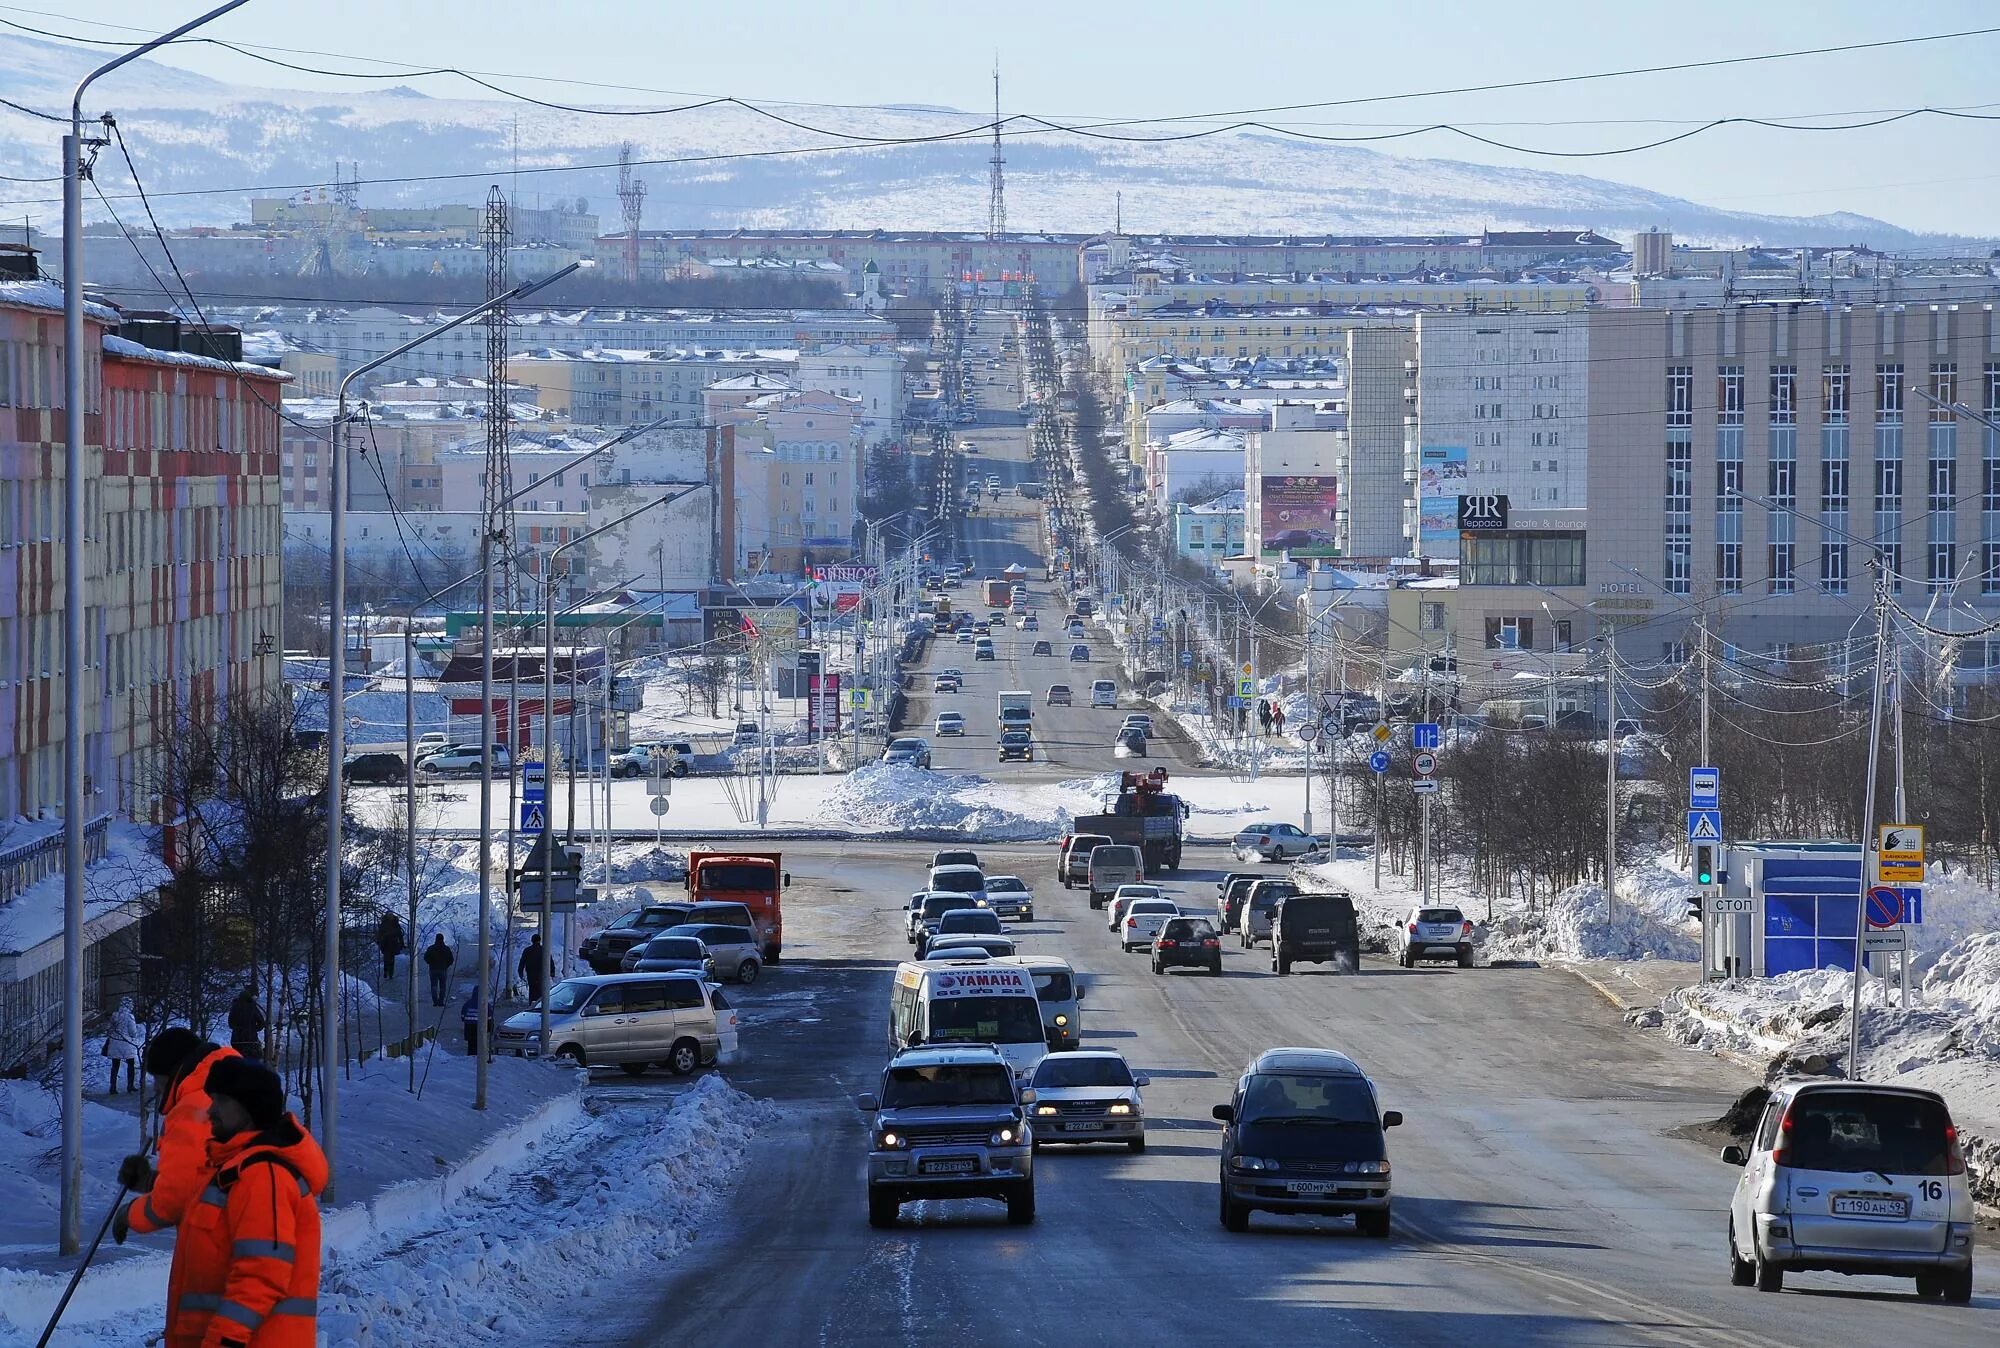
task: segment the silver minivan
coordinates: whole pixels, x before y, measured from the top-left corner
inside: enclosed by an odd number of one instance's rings
[[[1277,909],[1282,900],[1302,892],[1297,884],[1288,880],[1272,879],[1256,881],[1251,887],[1239,920],[1239,929],[1242,947],[1250,949],[1260,942],[1270,942]]]
[[[664,1066],[677,1075],[691,1075],[699,1066],[727,1060],[737,1052],[736,1015],[718,989],[691,975],[634,973],[577,977],[558,982],[548,991],[552,1054],[583,1067],[616,1065],[632,1076],[642,1075],[650,1065]],[[541,1016],[539,1006],[510,1016],[496,1029],[495,1051],[533,1058],[539,1053]]]
[[[1049,1048],[1055,1051],[1081,1048],[1081,1026],[1080,1003],[1086,994],[1068,961],[1057,957],[1041,955],[1016,955],[1004,961],[1026,967],[1033,979]]]
[[[1090,851],[1087,870],[1090,908],[1097,909],[1123,885],[1143,882],[1145,878],[1143,856],[1139,847],[1126,844],[1107,843],[1099,845]]]
[[[1744,1167],[1730,1202],[1727,1237],[1732,1284],[1780,1292],[1786,1272],[1809,1270],[1914,1277],[1919,1296],[1963,1304],[1971,1298],[1974,1213],[1963,1152],[1944,1098],[1929,1090],[1854,1082],[1817,1080],[1784,1083],[1773,1090],[1749,1145],[1724,1147],[1722,1160]]]

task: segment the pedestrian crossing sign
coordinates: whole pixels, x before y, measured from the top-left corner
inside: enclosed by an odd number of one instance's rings
[[[547,821],[545,803],[541,801],[522,801],[521,806],[521,832],[539,832],[545,829]]]
[[[1722,839],[1720,811],[1713,809],[1692,809],[1687,812],[1688,839],[1690,843],[1720,843]]]

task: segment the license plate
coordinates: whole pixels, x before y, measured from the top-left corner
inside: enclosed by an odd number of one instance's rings
[[[1898,1196],[1836,1195],[1832,1201],[1832,1213],[1837,1216],[1907,1219],[1909,1214],[1909,1199]]]
[[[1083,1121],[1081,1122],[1065,1122],[1060,1125],[1063,1131],[1074,1132],[1100,1131],[1106,1126],[1103,1122],[1093,1121]]]
[[[968,1158],[964,1159],[932,1160],[923,1162],[920,1167],[921,1173],[934,1174],[957,1174],[976,1173],[978,1161]]]
[[[1289,1181],[1286,1186],[1289,1193],[1296,1195],[1310,1196],[1325,1195],[1333,1192],[1339,1187],[1336,1183],[1321,1181]]]

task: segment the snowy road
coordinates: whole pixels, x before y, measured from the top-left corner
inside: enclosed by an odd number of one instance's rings
[[[989,866],[1030,877],[1043,919],[1022,929],[1024,947],[1068,956],[1087,978],[1086,1039],[1119,1049],[1150,1076],[1146,1154],[1045,1152],[1036,1165],[1041,1211],[1033,1228],[1008,1228],[1000,1205],[972,1202],[910,1209],[896,1232],[868,1228],[863,1193],[864,1121],[850,1095],[872,1087],[882,1062],[888,976],[905,951],[897,911],[929,849],[876,842],[791,847],[786,961],[751,993],[750,1065],[729,1073],[734,1085],[778,1101],[790,1117],[753,1143],[724,1217],[642,1293],[628,1281],[584,1296],[580,1318],[601,1342],[755,1344],[997,1343],[1307,1341],[1332,1337],[1387,1344],[1988,1343],[2000,1332],[2000,1287],[1984,1272],[1971,1309],[1915,1302],[1908,1282],[1795,1275],[1781,1297],[1728,1287],[1720,1250],[1724,1204],[1736,1174],[1673,1129],[1714,1119],[1750,1078],[1738,1069],[1623,1026],[1615,1009],[1573,976],[1556,970],[1401,970],[1371,958],[1359,978],[1313,973],[1278,981],[1260,959],[1226,946],[1224,978],[1152,977],[1141,955],[1119,955],[1096,915],[1054,883],[1048,847],[990,847]],[[1353,1052],[1410,1122],[1389,1139],[1398,1174],[1395,1237],[1385,1244],[1358,1239],[1345,1221],[1257,1218],[1249,1235],[1228,1236],[1216,1220],[1216,1127],[1207,1116],[1252,1054],[1274,1044],[1325,1044]],[[1191,899],[1210,900],[1212,872],[1184,872],[1175,888]]]

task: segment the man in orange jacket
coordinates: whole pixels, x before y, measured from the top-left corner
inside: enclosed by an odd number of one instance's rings
[[[127,1156],[119,1169],[119,1182],[140,1195],[114,1212],[112,1234],[121,1245],[130,1232],[151,1233],[179,1225],[197,1208],[215,1173],[207,1155],[211,1136],[208,1079],[216,1065],[239,1057],[234,1049],[214,1045],[182,1025],[164,1029],[148,1046],[143,1065],[159,1090],[161,1124],[157,1170],[142,1153]],[[185,1245],[177,1243],[169,1275],[169,1308],[185,1276]]]
[[[322,1150],[287,1109],[281,1078],[262,1065],[238,1058],[217,1063],[208,1074],[212,1136],[207,1152],[215,1180],[181,1228],[177,1256],[184,1254],[184,1276],[169,1305],[167,1344],[174,1348],[313,1348],[316,1337],[316,1305],[321,1261],[321,1224],[316,1199],[328,1180],[328,1164]]]

